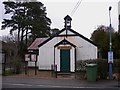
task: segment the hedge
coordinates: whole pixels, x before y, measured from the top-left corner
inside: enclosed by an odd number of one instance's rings
[[[109,74],[109,65],[107,59],[98,59],[94,60],[78,60],[76,66],[77,73],[78,71],[79,73],[82,72],[82,73],[85,72],[86,74],[86,64],[88,64],[92,63],[97,64],[97,72],[98,76],[96,76],[100,79],[107,79],[107,78]],[[118,73],[116,74],[120,75],[120,67],[119,69],[120,63],[120,59],[116,59],[115,61],[114,59],[113,68],[113,73]]]

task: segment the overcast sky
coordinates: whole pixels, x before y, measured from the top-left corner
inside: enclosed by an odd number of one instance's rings
[[[120,0],[83,0],[76,11],[72,17],[71,14],[71,13],[76,4],[79,0],[38,0],[41,1],[43,3],[47,10],[47,18],[48,16],[51,20],[52,21],[51,28],[59,28],[61,30],[63,27],[64,29],[64,18],[66,15],[70,15],[72,18],[72,29],[78,32],[88,38],[92,37],[91,36],[91,33],[100,25],[104,25],[109,26],[109,6],[113,6],[112,7],[111,13],[112,25],[116,32],[118,28],[118,1]],[[0,10],[0,11],[2,15],[0,15],[0,23],[4,17],[7,17],[3,14],[4,12],[4,8],[1,4],[2,4],[2,1],[0,0],[0,6],[3,7]],[[7,35],[9,31],[8,29],[7,32],[3,31],[0,31],[0,36],[3,35]]]

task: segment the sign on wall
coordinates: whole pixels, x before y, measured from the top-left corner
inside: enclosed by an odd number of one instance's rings
[[[113,63],[113,53],[114,52],[110,51],[108,53],[108,63]]]

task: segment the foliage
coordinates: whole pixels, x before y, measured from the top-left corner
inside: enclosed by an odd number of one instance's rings
[[[6,66],[5,64],[6,68],[12,68],[15,74],[16,72],[16,74],[21,72],[20,71],[22,65],[22,61],[23,61],[21,57],[17,54],[18,49],[16,43],[17,43],[16,38],[16,36],[2,36],[2,41],[3,39],[2,45],[3,47],[2,48],[6,53]]]
[[[3,26],[2,24],[2,29],[5,29],[7,27],[12,27],[10,31],[12,33],[13,31],[18,29],[23,30],[24,33],[26,29],[27,30],[29,29],[34,37],[36,36],[37,37],[41,37],[48,36],[50,32],[50,28],[51,20],[47,17],[46,16],[46,8],[44,6],[41,2],[3,2],[3,3],[5,6],[5,10],[6,10],[5,14],[9,14],[11,15],[11,19],[4,19],[3,23],[2,21]]]
[[[2,25],[2,29],[9,28],[11,36],[6,37],[8,36],[3,37],[4,44],[3,47],[6,52],[7,56],[7,63],[10,63],[11,66],[15,68],[14,69],[15,73],[19,73],[20,71],[22,61],[24,61],[24,55],[25,55],[28,44],[29,44],[28,41],[32,41],[33,40],[37,37],[43,37],[50,36],[51,31],[50,28],[51,21],[47,16],[46,9],[42,3],[40,2],[17,2],[11,1],[13,2],[3,2],[3,3],[5,7],[5,14],[7,14],[11,17],[9,18],[3,19]],[[13,32],[16,31],[17,31],[17,33],[14,38]],[[29,36],[30,40],[27,40]]]
[[[7,76],[15,74],[14,73],[12,69],[7,69],[5,70],[5,74],[3,74],[3,76]]]
[[[96,63],[96,60],[81,60],[77,61],[77,66],[76,64],[77,71],[86,71],[86,64],[95,63]]]
[[[120,59],[116,59],[115,61],[114,59],[113,68],[113,72],[115,73],[119,73],[120,75]]]
[[[29,26],[29,30],[30,28],[31,30],[32,35],[31,36],[35,39],[37,37],[45,37],[50,35],[50,28],[51,20],[47,17],[46,16],[46,9],[41,2],[31,2],[27,3],[22,3],[24,4],[26,8],[26,12],[28,20],[27,24],[28,23],[30,23],[31,26]]]
[[[120,60],[120,34],[117,32],[115,32],[112,37],[113,37],[112,41],[113,45],[112,43],[112,49],[114,53],[114,58],[117,59],[119,58]]]
[[[10,34],[11,34],[15,31],[17,31],[18,37],[17,45],[18,51],[17,53],[21,55],[23,58],[23,56],[25,53],[27,47],[27,43],[28,33],[29,35],[33,40],[37,37],[43,37],[50,36],[50,28],[51,20],[45,15],[47,15],[46,10],[46,9],[42,3],[40,2],[3,2],[3,3],[5,6],[5,14],[7,14],[11,16],[10,19],[3,19],[2,25],[2,29],[4,29],[10,27]],[[27,41],[24,41],[25,40]]]
[[[91,39],[98,47],[100,55],[100,56],[98,57],[103,58],[107,59],[108,58],[109,44],[109,29],[110,31],[109,27],[107,27],[102,25],[98,27],[92,34]],[[111,29],[112,31],[112,50],[114,54],[114,57],[115,59],[120,58],[120,46],[119,48],[120,44],[120,34],[118,32],[114,32],[113,28]]]
[[[3,39],[2,45],[2,49],[6,52],[7,62],[5,63],[9,63],[12,59],[12,58],[15,54],[17,49],[16,42],[15,40],[14,42],[14,38],[9,36],[2,36],[2,41]]]
[[[76,66],[77,70],[77,74],[80,74],[81,73],[85,75],[86,69],[86,64],[88,64],[92,63],[97,64],[97,75],[98,73],[97,77],[100,79],[107,79],[109,70],[108,63],[107,59],[98,59],[94,60],[80,60],[76,62],[77,64],[77,68]],[[118,73],[120,76],[120,67],[119,69],[120,63],[120,59],[115,59],[113,65],[113,73]]]
[[[57,34],[60,30],[56,28],[52,29],[51,30],[51,35],[53,35]]]
[[[22,65],[21,58],[17,55],[15,55],[12,59],[11,63],[14,68],[13,70],[15,74],[19,74],[21,71]]]
[[[98,74],[99,78],[103,79],[107,79],[108,73],[108,63],[106,59],[98,59],[97,62],[98,68],[97,66],[98,70]]]

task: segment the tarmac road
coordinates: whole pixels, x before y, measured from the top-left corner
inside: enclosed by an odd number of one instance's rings
[[[49,79],[41,78],[28,78],[12,77],[3,77],[2,85],[3,90],[7,90],[8,87],[11,90],[15,90],[12,88],[18,88],[24,90],[24,89],[26,90],[26,88],[30,90],[33,90],[41,88],[59,88],[57,89],[63,88],[65,89],[70,88],[70,90],[72,89],[73,90],[77,89],[84,90],[120,90],[120,87],[118,87],[118,81],[112,80],[101,80],[94,82],[88,82],[87,80],[83,80],[69,79],[59,79],[53,78]]]

